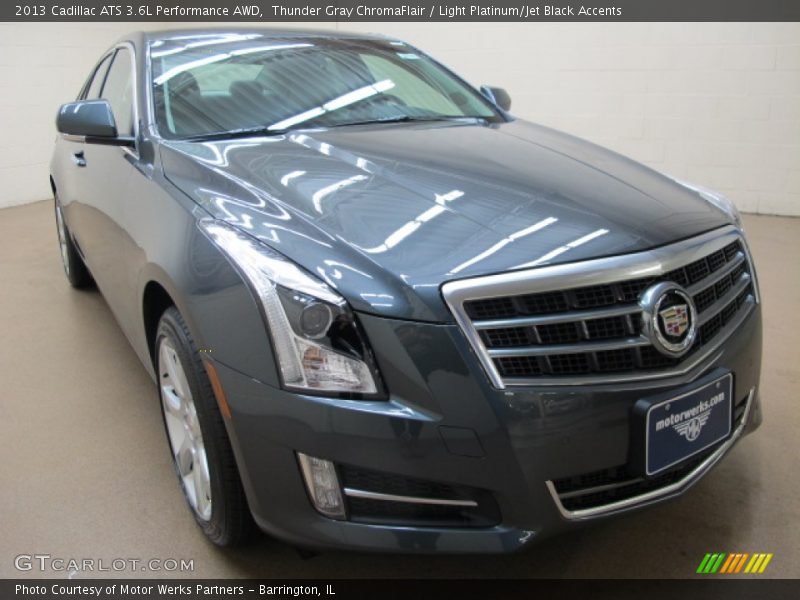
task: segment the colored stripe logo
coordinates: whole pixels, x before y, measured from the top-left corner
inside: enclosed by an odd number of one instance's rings
[[[773,557],[773,553],[707,553],[702,560],[696,571],[699,574],[737,574],[741,573],[752,574],[762,574]]]

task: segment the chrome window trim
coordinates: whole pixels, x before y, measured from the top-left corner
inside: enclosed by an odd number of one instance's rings
[[[132,79],[132,87],[131,96],[133,112],[133,135],[135,147],[131,148],[123,145],[122,150],[137,159],[140,157],[139,150],[140,122],[139,124],[140,115],[138,97],[138,79],[136,55],[136,49],[134,44],[128,41],[124,41],[117,44],[113,47],[115,54],[109,69],[113,66],[113,62],[116,57],[116,51],[121,48],[127,49],[130,53],[130,64]],[[102,89],[101,94],[105,87],[105,81]]]
[[[152,59],[151,52],[152,40],[145,39],[143,43],[144,57],[145,62],[144,65],[144,85],[142,90],[145,98],[145,105],[147,109],[147,120],[146,124],[149,136],[158,140],[163,140],[157,127],[155,120],[155,111],[154,96],[152,88],[153,83],[152,78]]]
[[[589,519],[623,511],[657,501],[684,491],[699,480],[705,474],[722,458],[741,436],[747,425],[757,389],[753,387],[749,392],[741,422],[726,441],[696,467],[680,480],[658,489],[611,503],[590,508],[571,511],[565,508],[561,502],[561,498],[551,480],[546,482],[547,488],[559,512],[563,518],[571,521]],[[602,486],[563,494],[563,498],[586,494],[614,487],[620,487],[618,483]],[[636,483],[640,480],[631,480],[621,485]]]
[[[668,245],[641,252],[451,281],[442,285],[442,295],[457,323],[475,352],[493,386],[501,390],[508,387],[547,385],[568,386],[638,381],[670,377],[687,373],[711,356],[752,311],[759,299],[751,256],[742,231],[733,225],[727,225],[697,236]],[[549,376],[526,378],[503,379],[494,364],[491,354],[484,344],[477,330],[485,326],[477,319],[474,323],[466,314],[464,303],[470,300],[529,294],[606,284],[664,274],[715,252],[738,240],[742,242],[753,282],[754,296],[751,306],[737,313],[736,318],[699,351],[673,369],[601,375],[584,375],[573,377],[561,377]],[[597,312],[603,316],[602,306]]]
[[[138,96],[138,80],[136,60],[136,49],[134,44],[129,41],[124,41],[116,44],[103,52],[101,59],[96,63],[92,70],[91,74],[84,84],[78,98],[83,101],[86,92],[98,68],[105,58],[111,55],[111,62],[109,65],[109,70],[113,65],[116,55],[118,49],[123,48],[127,49],[130,53],[130,64],[132,76],[133,133],[134,147],[125,146],[121,146],[122,151],[138,159],[140,158],[139,148],[140,138],[140,128],[139,120],[140,116]],[[65,134],[60,134],[62,138],[68,141],[85,143],[85,139],[81,136]],[[105,80],[102,87],[105,88]],[[108,71],[105,76],[107,79]],[[103,89],[100,90],[102,95]]]
[[[93,68],[90,74],[85,81],[78,94],[76,100],[83,100],[92,99],[86,97],[97,73],[103,62],[108,58],[113,59],[113,55],[116,50],[116,46],[105,51]]]

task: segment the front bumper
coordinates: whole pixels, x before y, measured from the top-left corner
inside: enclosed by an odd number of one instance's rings
[[[551,481],[624,465],[628,460],[630,409],[638,399],[681,387],[720,367],[734,371],[734,401],[748,397],[758,386],[761,357],[761,313],[758,305],[715,355],[685,374],[655,381],[555,388],[532,387],[497,390],[491,386],[457,326],[407,322],[360,315],[391,396],[389,402],[360,402],[299,395],[263,384],[217,362],[217,369],[233,415],[227,424],[251,510],[259,526],[267,532],[298,546],[396,552],[494,553],[515,551],[537,540],[597,519],[633,510],[681,494],[708,471],[745,434],[755,430],[762,420],[758,394],[753,392],[735,438],[713,449],[716,453],[675,486],[597,514],[570,514],[557,500]],[[491,494],[501,513],[499,524],[488,527],[430,527],[413,524],[373,524],[333,520],[319,514],[310,504],[296,458],[296,452],[382,473],[484,490]],[[471,443],[453,443],[452,431],[463,432]]]

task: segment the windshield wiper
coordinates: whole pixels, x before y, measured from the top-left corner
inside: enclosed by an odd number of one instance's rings
[[[272,129],[265,127],[254,127],[252,128],[244,128],[198,134],[180,138],[180,141],[188,141],[192,142],[199,141],[207,141],[231,139],[246,137],[271,136],[284,135],[289,130],[283,129]]]
[[[364,125],[392,123],[413,122],[471,121],[477,121],[486,122],[486,118],[479,116],[457,116],[453,115],[427,116],[399,115],[397,116],[329,124],[331,125],[319,125],[318,127],[331,128]],[[281,129],[273,129],[269,127],[252,127],[197,134],[182,138],[178,140],[192,142],[222,140],[247,137],[284,135],[293,130],[304,129],[300,127]],[[317,128],[309,125],[310,130]]]
[[[476,120],[485,121],[485,117],[469,116],[449,116],[445,115],[437,116],[424,116],[398,115],[398,116],[373,119],[358,121],[351,121],[320,126],[329,128],[364,125],[392,123],[413,122],[434,122],[447,121]]]

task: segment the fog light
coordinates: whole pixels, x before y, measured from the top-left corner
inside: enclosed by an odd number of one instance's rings
[[[316,509],[325,516],[336,519],[345,519],[344,505],[334,464],[330,461],[309,456],[298,452],[297,454],[307,489],[310,497]]]

